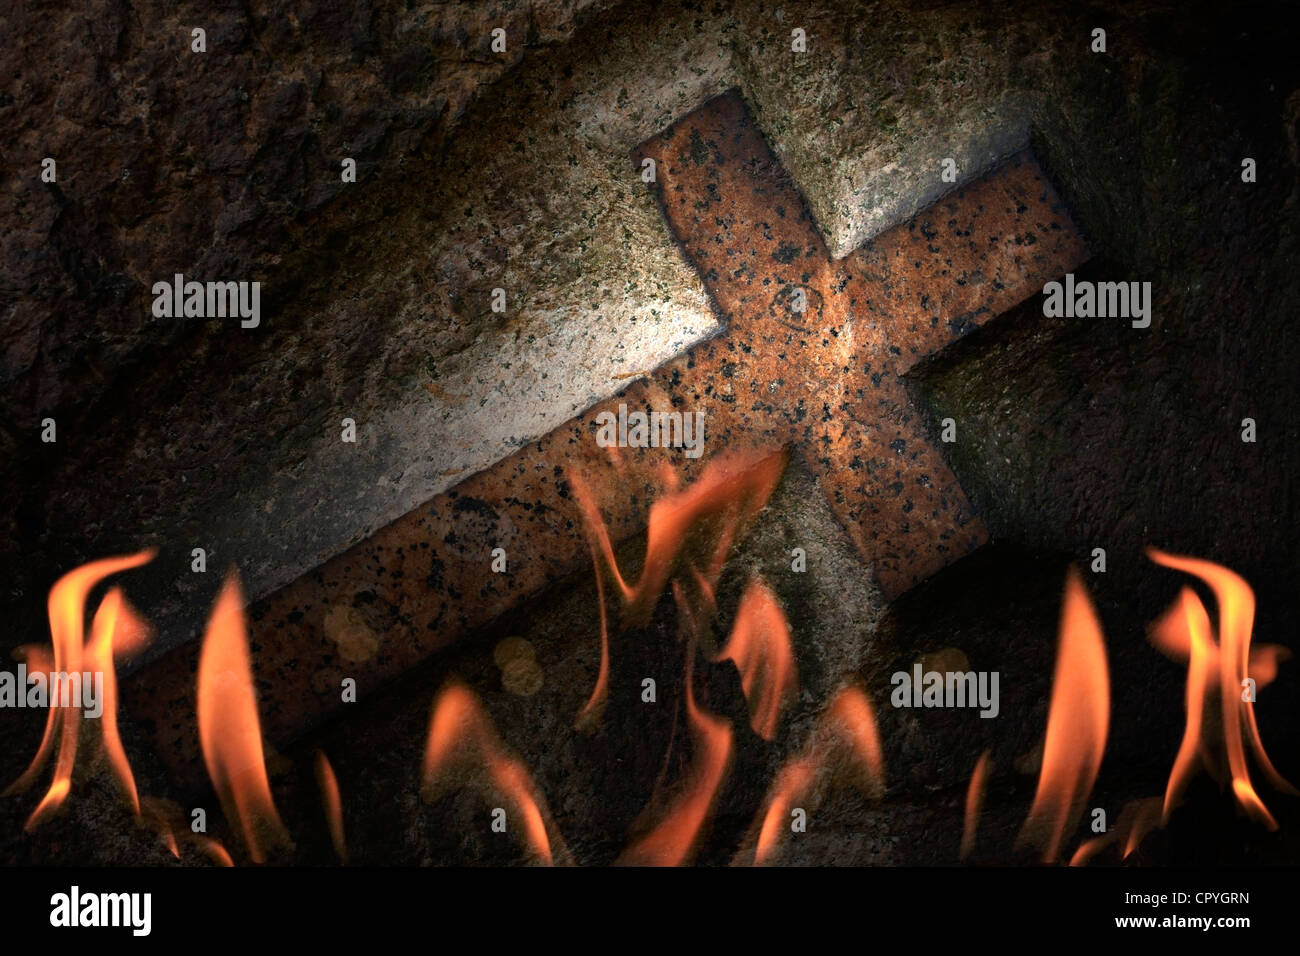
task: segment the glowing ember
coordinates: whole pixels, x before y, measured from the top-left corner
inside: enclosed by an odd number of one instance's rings
[[[476,786],[492,799],[499,799],[507,803],[507,820],[522,820],[523,838],[529,851],[547,865],[554,863],[553,842],[549,834],[544,801],[523,764],[506,750],[473,692],[458,682],[451,682],[440,692],[434,704],[423,762],[421,795],[426,802],[432,802],[449,781],[465,782]]]
[[[1171,772],[1162,809],[1166,821],[1200,761],[1215,769],[1208,756],[1207,719],[1217,693],[1220,710],[1216,742],[1226,755],[1234,796],[1246,814],[1273,830],[1278,826],[1251,783],[1246,756],[1247,742],[1264,776],[1277,790],[1294,795],[1298,791],[1278,773],[1264,749],[1254,715],[1255,691],[1275,679],[1278,663],[1288,655],[1284,648],[1267,645],[1251,650],[1255,601],[1252,589],[1241,577],[1221,566],[1198,559],[1174,556],[1149,548],[1149,557],[1160,565],[1189,573],[1210,585],[1218,606],[1218,644],[1214,638],[1208,614],[1197,596],[1185,587],[1168,613],[1153,626],[1151,642],[1174,659],[1188,661],[1185,732]]]
[[[200,656],[197,679],[197,714],[200,743],[207,768],[231,828],[241,833],[253,861],[263,863],[268,850],[279,844],[288,844],[288,837],[274,805],[267,776],[247,640],[241,589],[233,572],[226,580],[210,617]]]
[[[28,790],[47,763],[58,736],[58,754],[51,786],[24,826],[29,832],[57,811],[70,793],[87,690],[86,683],[98,684],[102,738],[114,773],[138,813],[134,782],[116,730],[116,679],[113,664],[113,649],[115,638],[131,651],[139,648],[145,640],[143,627],[136,616],[126,608],[119,591],[109,593],[95,617],[90,646],[85,646],[85,601],[90,592],[104,577],[140,566],[153,559],[154,551],[94,561],[66,574],[55,583],[47,601],[53,651],[52,659],[42,648],[26,648],[33,673],[41,673],[51,694],[43,737],[36,755],[26,771],[4,792],[5,796]],[[80,691],[75,700],[68,691],[74,686]]]
[[[788,623],[775,595],[759,580],[750,583],[741,597],[729,641],[715,659],[731,659],[740,672],[744,692],[749,705],[752,727],[757,734],[769,741],[774,738],[782,705],[798,693],[797,671]]]
[[[1040,776],[1033,805],[1016,844],[1041,847],[1043,862],[1052,862],[1057,858],[1063,838],[1074,828],[1096,778],[1105,747],[1109,720],[1109,677],[1103,636],[1095,611],[1075,567],[1069,570],[1060,628],[1060,637]]]

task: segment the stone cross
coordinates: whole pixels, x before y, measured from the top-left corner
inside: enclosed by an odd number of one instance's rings
[[[264,729],[273,741],[291,736],[338,706],[342,678],[355,677],[362,696],[590,560],[584,533],[564,476],[571,467],[586,476],[616,540],[641,531],[666,461],[688,480],[718,451],[737,446],[789,446],[814,472],[837,516],[890,599],[984,543],[987,533],[935,444],[931,427],[909,396],[903,377],[912,366],[1042,289],[1042,284],[1084,262],[1087,246],[1046,178],[1026,151],[841,260],[832,260],[801,196],[733,93],[716,98],[635,150],[629,176],[654,159],[656,191],[667,222],[714,301],[726,330],[641,378],[623,391],[422,506],[251,608],[251,626]],[[156,730],[160,754],[184,777],[198,774],[193,732],[193,668],[198,649],[191,643],[132,677],[129,696]],[[705,413],[705,452],[697,461],[672,448],[620,449],[616,457],[596,445],[597,416],[628,409]]]
[[[638,156],[655,160],[657,187],[664,214],[727,324],[727,334],[696,349],[690,378],[668,378],[687,408],[710,406],[714,441],[766,432],[798,450],[818,477],[834,510],[890,600],[986,541],[985,531],[929,434],[901,378],[910,368],[1034,293],[1047,281],[1083,262],[1086,245],[1041,172],[1026,153],[838,262],[833,261],[795,186],[771,154],[737,95],[717,98],[641,147]]]

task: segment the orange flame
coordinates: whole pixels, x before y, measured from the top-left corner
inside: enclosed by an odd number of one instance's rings
[[[696,645],[692,639],[688,644],[686,674],[686,711],[692,739],[692,765],[686,782],[663,815],[663,819],[626,849],[616,862],[622,865],[645,866],[681,866],[690,861],[730,765],[733,740],[733,732],[729,721],[701,710],[696,704],[693,691],[693,665]],[[640,830],[650,814],[648,810],[633,827]],[[658,801],[652,800],[652,808]]]
[[[741,597],[729,641],[714,659],[731,659],[742,676],[742,686],[749,705],[752,727],[757,734],[770,742],[775,736],[782,704],[798,694],[797,670],[788,623],[775,595],[761,581],[753,580]]]
[[[180,860],[182,845],[193,845],[221,866],[233,867],[234,863],[227,851],[219,842],[205,835],[194,833],[186,823],[180,807],[168,800],[146,796],[141,798],[141,821],[154,830],[173,856]]]
[[[1058,650],[1041,771],[1034,801],[1016,845],[1030,844],[1043,848],[1042,862],[1051,863],[1057,858],[1064,836],[1075,826],[1098,773],[1107,739],[1110,706],[1108,670],[1103,635],[1093,606],[1076,568],[1071,567],[1067,576]]]
[[[829,726],[826,732],[848,747],[849,765],[852,769],[855,785],[874,800],[884,796],[885,784],[883,753],[872,706],[866,692],[858,685],[852,684],[845,687],[837,694],[828,711]]]
[[[965,804],[963,834],[960,848],[959,859],[965,860],[973,850],[992,765],[990,750],[985,750],[978,759],[968,787]]]
[[[764,865],[771,859],[779,844],[786,823],[790,818],[796,802],[804,795],[810,792],[820,768],[818,760],[812,756],[803,756],[790,761],[780,771],[770,793],[767,810],[760,827],[754,861],[755,865]]]
[[[591,551],[596,580],[600,628],[600,662],[597,680],[589,700],[580,712],[575,723],[575,729],[586,731],[594,728],[598,723],[603,713],[608,697],[610,658],[608,619],[604,585],[599,565],[599,560],[594,543],[591,543]]]
[[[810,814],[822,800],[829,781],[837,777],[844,778],[870,799],[878,799],[884,795],[885,783],[883,756],[873,709],[868,696],[860,686],[850,684],[841,688],[819,720],[803,753],[783,766],[769,792],[759,828],[753,859],[754,865],[765,865],[773,858],[796,803],[802,801]],[[745,857],[743,849],[738,859]]]
[[[1265,751],[1258,730],[1251,695],[1243,691],[1248,677],[1252,675],[1257,689],[1274,680],[1279,662],[1290,655],[1284,648],[1265,644],[1251,651],[1255,598],[1250,586],[1234,572],[1210,562],[1147,549],[1153,562],[1196,576],[1208,584],[1218,602],[1218,645],[1215,641],[1208,614],[1197,596],[1185,587],[1169,611],[1152,627],[1151,642],[1174,659],[1188,661],[1186,700],[1187,715],[1184,736],[1174,762],[1164,800],[1163,818],[1167,821],[1177,800],[1196,770],[1198,753],[1203,763],[1210,764],[1204,730],[1213,695],[1217,691],[1220,704],[1222,746],[1226,754],[1234,795],[1245,813],[1274,831],[1278,826],[1251,783],[1246,757],[1246,742],[1265,776],[1277,790],[1296,795],[1296,789],[1278,773]]]
[[[138,813],[138,803],[131,774],[116,729],[116,684],[112,653],[114,638],[130,631],[129,641],[133,647],[143,643],[141,622],[125,607],[119,591],[111,592],[96,615],[89,649],[85,644],[85,604],[90,591],[107,576],[145,564],[153,558],[155,551],[145,552],[90,562],[61,577],[52,588],[47,603],[54,657],[39,648],[28,648],[28,657],[35,671],[44,671],[51,696],[43,736],[33,761],[22,775],[3,792],[5,796],[25,791],[33,784],[48,761],[58,737],[58,752],[51,786],[24,825],[28,832],[55,814],[70,793],[80,731],[82,702],[66,699],[55,691],[63,676],[100,673],[103,684],[103,740],[114,772]]]
[[[180,808],[166,800],[147,796],[141,800],[141,821],[152,828],[166,846],[174,858],[180,859],[181,854],[176,835],[177,824],[180,818]]]
[[[321,791],[323,808],[328,822],[332,844],[341,861],[346,863],[348,859],[342,816],[341,798],[336,776],[330,763],[323,751],[317,750],[315,758],[315,768],[318,785]]]
[[[233,860],[222,844],[216,840],[199,835],[195,835],[194,842],[199,846],[200,850],[206,854],[220,866],[225,867],[234,867]]]
[[[630,619],[644,619],[663,592],[690,531],[704,519],[716,515],[724,518],[719,539],[729,544],[737,524],[748,522],[766,504],[786,464],[786,451],[771,452],[734,452],[716,457],[708,463],[698,480],[684,489],[671,489],[651,506],[647,524],[647,546],[640,577],[635,584],[629,583],[618,567],[610,535],[590,487],[580,475],[571,471],[567,478],[582,512],[588,533],[603,556],[606,565],[625,602]],[[706,583],[718,570],[726,548],[717,548],[707,571],[701,573]]]
[[[253,862],[264,862],[268,849],[290,841],[274,805],[267,776],[243,611],[243,597],[236,575],[232,572],[227,578],[211,614],[200,654],[197,679],[197,716],[200,742],[205,764],[231,828],[241,833]]]
[[[506,750],[473,692],[459,682],[451,682],[438,694],[432,714],[422,770],[422,796],[428,803],[436,798],[441,778],[451,775],[457,768],[486,773],[487,781],[486,789],[506,800],[523,823],[524,840],[530,851],[548,865],[553,865],[552,841],[548,833],[547,814],[543,799],[523,764]]]
[[[762,509],[773,491],[788,459],[785,450],[773,452],[732,452],[710,460],[697,482],[681,490],[677,474],[666,464],[660,470],[660,482],[665,492],[651,507],[648,518],[646,551],[639,580],[631,585],[618,566],[610,534],[590,487],[580,474],[570,470],[568,480],[581,511],[595,567],[600,615],[601,654],[600,668],[593,692],[576,719],[575,727],[586,732],[597,724],[607,701],[609,673],[609,623],[600,558],[623,599],[624,618],[631,622],[645,621],[677,565],[690,532],[708,521],[716,535],[703,570],[690,564],[688,578],[699,591],[701,611],[713,612],[715,589],[727,555],[740,528]],[[692,630],[701,627],[696,615],[684,604],[680,607]]]
[[[1082,866],[1104,848],[1113,844],[1122,844],[1121,859],[1126,859],[1140,844],[1147,834],[1160,825],[1162,800],[1156,797],[1128,802],[1122,809],[1115,827],[1103,836],[1091,839],[1080,845],[1070,860],[1070,866]]]
[[[113,588],[106,595],[93,619],[92,634],[85,658],[87,670],[103,674],[103,710],[100,721],[103,746],[113,773],[129,800],[136,815],[140,814],[140,805],[133,775],[118,732],[117,717],[118,702],[116,672],[113,663],[116,649],[120,644],[122,653],[129,653],[144,645],[139,636],[147,633],[147,625],[132,611],[119,588]]]
[[[1214,660],[1218,654],[1210,636],[1211,628],[1208,615],[1203,605],[1190,589],[1184,588],[1168,613],[1152,628],[1151,642],[1166,652],[1173,652],[1180,646],[1186,649],[1188,668],[1185,702],[1186,706],[1186,721],[1184,734],[1168,782],[1163,805],[1163,820],[1167,822],[1177,801],[1196,770],[1202,746],[1202,728],[1208,699],[1214,688]]]

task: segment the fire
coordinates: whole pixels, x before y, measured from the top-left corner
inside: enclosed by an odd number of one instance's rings
[[[610,659],[608,617],[603,579],[600,570],[596,549],[594,543],[590,545],[596,581],[600,630],[600,662],[597,680],[589,700],[580,712],[574,728],[583,731],[592,729],[598,724],[608,698]]]
[[[963,831],[959,859],[965,860],[973,850],[992,765],[990,750],[984,750],[978,759],[971,778],[966,795]]]
[[[588,524],[600,612],[602,669],[579,724],[598,720],[609,685],[609,629],[601,557],[630,616],[643,615],[666,583],[676,599],[686,650],[684,710],[692,757],[684,780],[656,794],[633,828],[636,835],[617,863],[676,867],[693,861],[731,770],[736,743],[731,722],[702,708],[695,699],[694,669],[698,649],[709,633],[722,569],[736,536],[768,499],[785,463],[784,453],[732,456],[708,465],[697,483],[682,490],[670,468],[660,477],[666,493],[653,507],[645,561],[636,585],[628,584],[615,563],[610,540],[584,484],[572,478]],[[1187,664],[1186,723],[1164,795],[1129,801],[1105,835],[1082,842],[1069,862],[1081,866],[1112,845],[1127,859],[1152,831],[1164,825],[1199,768],[1227,780],[1241,810],[1273,830],[1278,825],[1251,782],[1248,754],[1273,788],[1297,795],[1264,751],[1254,712],[1255,690],[1273,682],[1289,651],[1277,645],[1252,646],[1255,596],[1241,576],[1211,562],[1148,550],[1155,563],[1193,575],[1208,585],[1216,598],[1217,622],[1189,586],[1151,627],[1150,642],[1170,658]],[[93,721],[109,768],[141,825],[153,829],[177,859],[183,846],[196,846],[220,865],[234,865],[221,843],[190,831],[178,804],[139,795],[118,729],[116,661],[145,647],[150,631],[117,587],[107,590],[86,633],[86,598],[104,578],[152,560],[152,551],[85,564],[56,582],[48,598],[51,646],[27,645],[15,655],[55,693],[58,675],[96,674],[103,712],[82,714],[83,700],[53,697],[36,757],[5,795],[29,788],[57,751],[53,779],[25,826],[29,831],[57,812],[71,792],[83,717]],[[1054,674],[1037,791],[1016,845],[1032,845],[1054,863],[1083,811],[1104,757],[1110,717],[1109,671],[1098,615],[1076,568],[1066,578]],[[273,802],[266,770],[240,586],[233,572],[223,586],[204,634],[197,675],[197,718],[204,761],[231,827],[240,833],[255,863],[289,839]],[[467,782],[504,804],[527,850],[544,864],[570,860],[542,796],[524,764],[505,746],[474,692],[452,680],[435,697],[421,772],[421,797],[430,802],[447,786]],[[772,863],[793,818],[806,819],[833,786],[849,782],[871,800],[886,792],[883,751],[869,694],[852,682],[835,693],[804,745],[778,772],[736,862]],[[742,593],[730,635],[713,660],[731,660],[739,671],[753,731],[769,743],[777,736],[783,707],[798,693],[798,670],[788,622],[773,591],[754,577]],[[317,750],[314,765],[331,840],[340,860],[348,861],[338,780],[326,755]],[[979,756],[967,787],[960,854],[966,860],[974,846],[992,767],[988,750]],[[691,534],[705,546],[687,549]]]
[[[1042,764],[1036,795],[1029,815],[1016,844],[1042,847],[1042,862],[1052,863],[1058,856],[1063,838],[1074,828],[1097,775],[1105,747],[1109,721],[1109,678],[1103,635],[1092,603],[1075,567],[1067,575],[1058,651]]]
[[[610,534],[590,489],[582,476],[570,472],[569,481],[582,512],[595,567],[600,618],[601,662],[596,687],[578,718],[579,729],[590,729],[598,719],[607,699],[609,672],[609,630],[601,559],[622,600],[624,622],[643,622],[670,581],[687,641],[686,714],[692,745],[692,764],[687,778],[671,798],[656,794],[633,828],[643,833],[623,852],[618,862],[633,865],[680,865],[690,861],[731,763],[734,737],[730,722],[702,710],[695,701],[693,684],[695,648],[707,635],[706,621],[716,610],[716,586],[737,533],[767,504],[788,458],[782,451],[730,453],[711,460],[695,483],[682,489],[676,472],[664,465],[659,472],[664,493],[649,509],[645,555],[638,581],[631,583],[617,565]],[[769,740],[775,735],[782,703],[797,692],[797,676],[787,623],[774,595],[759,582],[753,582],[743,595],[730,640],[715,659],[731,658],[740,672],[754,730]],[[686,549],[692,534],[705,542],[701,548]]]
[[[883,754],[873,710],[868,695],[859,685],[850,684],[839,691],[827,712],[828,724],[825,731],[831,738],[847,747],[847,763],[856,786],[871,798],[878,799],[884,795],[885,785]]]
[[[685,684],[686,710],[692,741],[692,765],[687,779],[658,822],[626,849],[617,862],[623,865],[646,866],[680,866],[690,862],[730,765],[733,745],[733,731],[729,721],[701,710],[695,702],[693,688],[693,667],[695,644],[693,639],[688,642]],[[633,829],[644,829],[647,820],[658,814],[649,808],[636,823]],[[652,799],[651,809],[661,801]]]
[[[193,845],[219,865],[232,868],[235,864],[222,844],[206,835],[194,833],[186,822],[184,813],[179,806],[171,801],[154,797],[141,797],[141,820],[157,834],[172,855],[177,859],[182,859],[181,846]]]
[[[227,579],[212,611],[200,654],[197,679],[197,716],[200,742],[204,760],[230,826],[240,832],[254,862],[263,863],[269,848],[290,842],[273,801],[267,776],[243,611],[243,596],[236,576],[232,573]]]
[[[1080,845],[1070,860],[1070,866],[1081,866],[1103,849],[1113,844],[1122,845],[1121,859],[1127,859],[1140,844],[1147,834],[1160,825],[1162,801],[1158,796],[1129,802],[1124,806],[1114,827],[1103,836],[1091,839]]]
[[[700,631],[703,615],[713,612],[716,586],[729,551],[740,529],[760,511],[772,494],[788,459],[783,450],[774,452],[732,452],[710,460],[698,480],[683,490],[676,472],[666,465],[660,469],[659,481],[665,493],[651,506],[648,518],[646,551],[639,579],[632,585],[618,566],[609,531],[590,487],[581,475],[571,470],[567,478],[581,510],[595,569],[600,617],[600,668],[593,692],[576,719],[577,729],[592,730],[603,712],[608,696],[610,641],[602,562],[623,601],[623,618],[627,623],[644,622],[676,569],[683,570],[681,578],[692,583],[700,598],[680,606],[690,628]],[[691,533],[706,528],[714,533],[703,567],[681,557]]]
[[[742,685],[750,710],[752,727],[757,734],[770,741],[774,738],[782,705],[798,693],[797,669],[787,621],[775,595],[762,581],[753,580],[741,597],[729,641],[714,659],[731,659],[742,676]]]
[[[697,481],[680,490],[675,487],[675,476],[662,477],[668,492],[651,505],[647,525],[647,546],[640,576],[635,584],[629,582],[618,567],[610,535],[593,494],[583,477],[572,471],[567,477],[581,509],[588,533],[625,602],[629,620],[644,620],[667,585],[689,533],[708,518],[722,518],[716,544],[705,570],[692,569],[692,579],[712,587],[737,527],[744,524],[761,510],[775,488],[786,463],[785,451],[761,453],[733,453],[712,458]]]
[[[317,750],[315,760],[316,778],[321,791],[323,808],[326,816],[333,846],[341,861],[346,863],[348,859],[342,816],[341,798],[336,776],[330,763],[323,751]]]
[[[771,861],[791,820],[791,811],[800,803],[806,812],[812,812],[822,801],[831,783],[838,779],[849,782],[871,800],[884,796],[885,780],[883,756],[873,709],[865,691],[854,683],[840,689],[819,720],[803,752],[784,766],[769,791],[757,834],[753,857],[754,865],[765,865]],[[743,849],[738,859],[746,857]]]
[[[435,800],[446,777],[464,778],[510,805],[508,819],[520,819],[527,848],[547,866],[555,863],[544,801],[523,764],[506,750],[473,692],[459,682],[450,682],[439,694],[434,705],[423,762],[421,795],[428,802]]]
[[[755,865],[763,865],[770,861],[778,846],[797,801],[812,790],[812,786],[820,769],[819,761],[813,756],[804,756],[792,760],[781,769],[769,794],[768,807],[759,831],[754,859]]]
[[[101,739],[114,774],[136,813],[140,811],[133,778],[117,732],[116,714],[117,702],[114,645],[118,644],[119,656],[139,649],[147,640],[147,630],[116,589],[109,592],[95,615],[90,643],[85,642],[85,602],[91,590],[107,576],[143,565],[154,558],[153,551],[99,560],[82,566],[60,578],[52,588],[47,603],[53,654],[35,646],[24,649],[33,672],[43,673],[51,694],[43,736],[36,755],[26,771],[4,792],[5,796],[28,790],[46,765],[58,739],[54,776],[48,790],[24,826],[29,831],[44,822],[60,808],[70,793],[80,734],[83,702],[53,692],[75,674],[79,683],[87,675],[101,682]]]
[[[103,710],[101,718],[101,734],[104,750],[113,773],[130,802],[136,816],[140,814],[140,804],[132,772],[118,732],[117,721],[117,682],[114,664],[115,648],[120,648],[119,656],[137,651],[145,643],[141,636],[147,633],[146,625],[129,607],[120,589],[112,588],[105,597],[93,618],[91,639],[87,649],[85,663],[91,673],[103,673]]]
[[[1214,770],[1207,734],[1216,694],[1219,702],[1219,718],[1215,743],[1226,755],[1233,793],[1243,811],[1272,830],[1278,825],[1251,783],[1246,755],[1247,743],[1266,779],[1279,791],[1294,794],[1298,791],[1278,773],[1264,749],[1254,715],[1254,690],[1274,680],[1279,662],[1289,655],[1284,648],[1266,644],[1251,650],[1255,598],[1250,586],[1239,576],[1222,566],[1198,559],[1174,556],[1149,548],[1148,555],[1158,564],[1188,573],[1209,584],[1218,605],[1218,644],[1205,607],[1191,589],[1183,588],[1171,609],[1152,627],[1151,643],[1176,660],[1188,661],[1185,732],[1171,772],[1163,804],[1163,818],[1166,822],[1200,762]]]
[[[169,801],[152,797],[145,797],[141,802],[141,819],[157,833],[173,857],[180,860],[181,854],[176,835],[181,815],[180,809]]]

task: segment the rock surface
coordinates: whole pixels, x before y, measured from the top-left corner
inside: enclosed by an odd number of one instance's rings
[[[1032,527],[1035,541],[1095,538],[1121,514],[1135,546],[1143,508],[1212,501],[1194,488],[1233,488],[1283,506],[1237,510],[1294,524],[1294,499],[1279,482],[1278,455],[1295,462],[1295,427],[1281,393],[1252,383],[1285,380],[1298,347],[1285,303],[1294,301],[1298,78],[1264,3],[1247,12],[1149,2],[1110,10],[1041,2],[994,13],[966,4],[671,5],[635,15],[609,3],[418,4],[404,11],[148,8],[17,10],[6,14],[12,84],[0,107],[13,138],[3,258],[5,471],[8,601],[25,631],[39,631],[43,590],[75,562],[156,543],[165,551],[137,587],[150,612],[185,631],[202,613],[216,585],[188,573],[190,548],[206,546],[216,566],[240,565],[252,597],[271,590],[713,331],[719,321],[628,166],[628,149],[721,89],[738,86],[838,255],[949,189],[936,171],[951,156],[963,181],[1029,136],[1116,275],[1157,278],[1157,323],[1143,336],[1096,324],[1035,332],[1047,350],[1083,348],[1069,380],[997,374],[1025,357],[997,352],[940,385],[937,405],[970,425],[956,462],[974,486],[989,466],[983,505],[1004,537]],[[149,285],[180,270],[190,276],[264,281],[263,328],[249,333],[220,320],[153,320]],[[1135,447],[1128,423],[1154,387],[1169,413]],[[1095,431],[1062,461],[1037,438],[1043,404],[1055,410],[1054,439]],[[1233,439],[1240,419],[1254,413],[1265,437],[1253,447]],[[1059,493],[1046,501],[1028,478],[1057,468]],[[1249,152],[1260,166],[1259,183],[1241,184],[1238,163]],[[358,159],[358,183],[340,183],[341,157]],[[1093,26],[1108,29],[1108,53],[1088,51]],[[58,159],[58,182],[39,182],[41,157]],[[338,442],[343,417],[358,422],[358,445]],[[1219,403],[1213,427],[1182,409]],[[58,421],[59,443],[39,443],[43,417]],[[206,28],[208,53],[190,53],[190,29]],[[507,53],[490,51],[490,29],[506,27]],[[507,313],[490,312],[490,290],[507,289]],[[788,50],[794,27],[807,31],[808,53]],[[1222,470],[1189,474],[1184,456]]]
[[[6,11],[0,117],[11,132],[0,279],[3,478],[7,645],[44,638],[44,594],[55,577],[83,560],[156,542],[166,549],[150,570],[124,582],[130,596],[177,641],[206,611],[221,575],[189,573],[189,548],[209,547],[213,572],[237,563],[253,597],[289,580],[430,495],[627,383],[625,378],[714,330],[717,317],[629,166],[629,149],[722,89],[738,87],[834,251],[845,252],[943,191],[937,164],[952,156],[963,180],[1027,136],[1099,252],[1092,277],[1154,282],[1154,323],[1141,331],[1122,321],[1043,319],[1037,302],[914,374],[935,415],[959,422],[951,464],[996,541],[1082,560],[1104,546],[1111,565],[1093,581],[1102,601],[1135,585],[1155,613],[1173,584],[1139,555],[1148,542],[1230,564],[1257,588],[1261,639],[1294,642],[1299,437],[1291,386],[1300,356],[1293,303],[1300,300],[1300,70],[1284,30],[1285,5],[1031,3],[992,12],[975,3],[810,4],[706,6],[416,3],[399,14],[370,9],[95,5]],[[148,286],[178,270],[195,277],[264,280],[262,329],[251,335],[220,320],[154,321]],[[486,32],[498,20],[523,41],[493,55]],[[802,23],[811,39],[806,59],[792,64],[786,39]],[[957,644],[975,657],[976,642],[940,634],[901,655]],[[1133,614],[1114,641],[1140,647],[1143,615]],[[359,423],[357,447],[336,442],[343,416]],[[358,183],[338,181],[342,156],[358,158]],[[208,54],[189,53],[190,29],[207,29]],[[39,182],[42,157],[58,158],[58,182]],[[487,292],[507,288],[508,312],[492,314]],[[58,444],[38,440],[43,417],[58,420]],[[1108,30],[1108,52],[1088,51],[1095,26]],[[1257,161],[1258,182],[1241,182],[1242,158]],[[931,762],[917,769],[918,787],[940,779]],[[1257,422],[1258,441],[1240,441],[1245,417]]]

